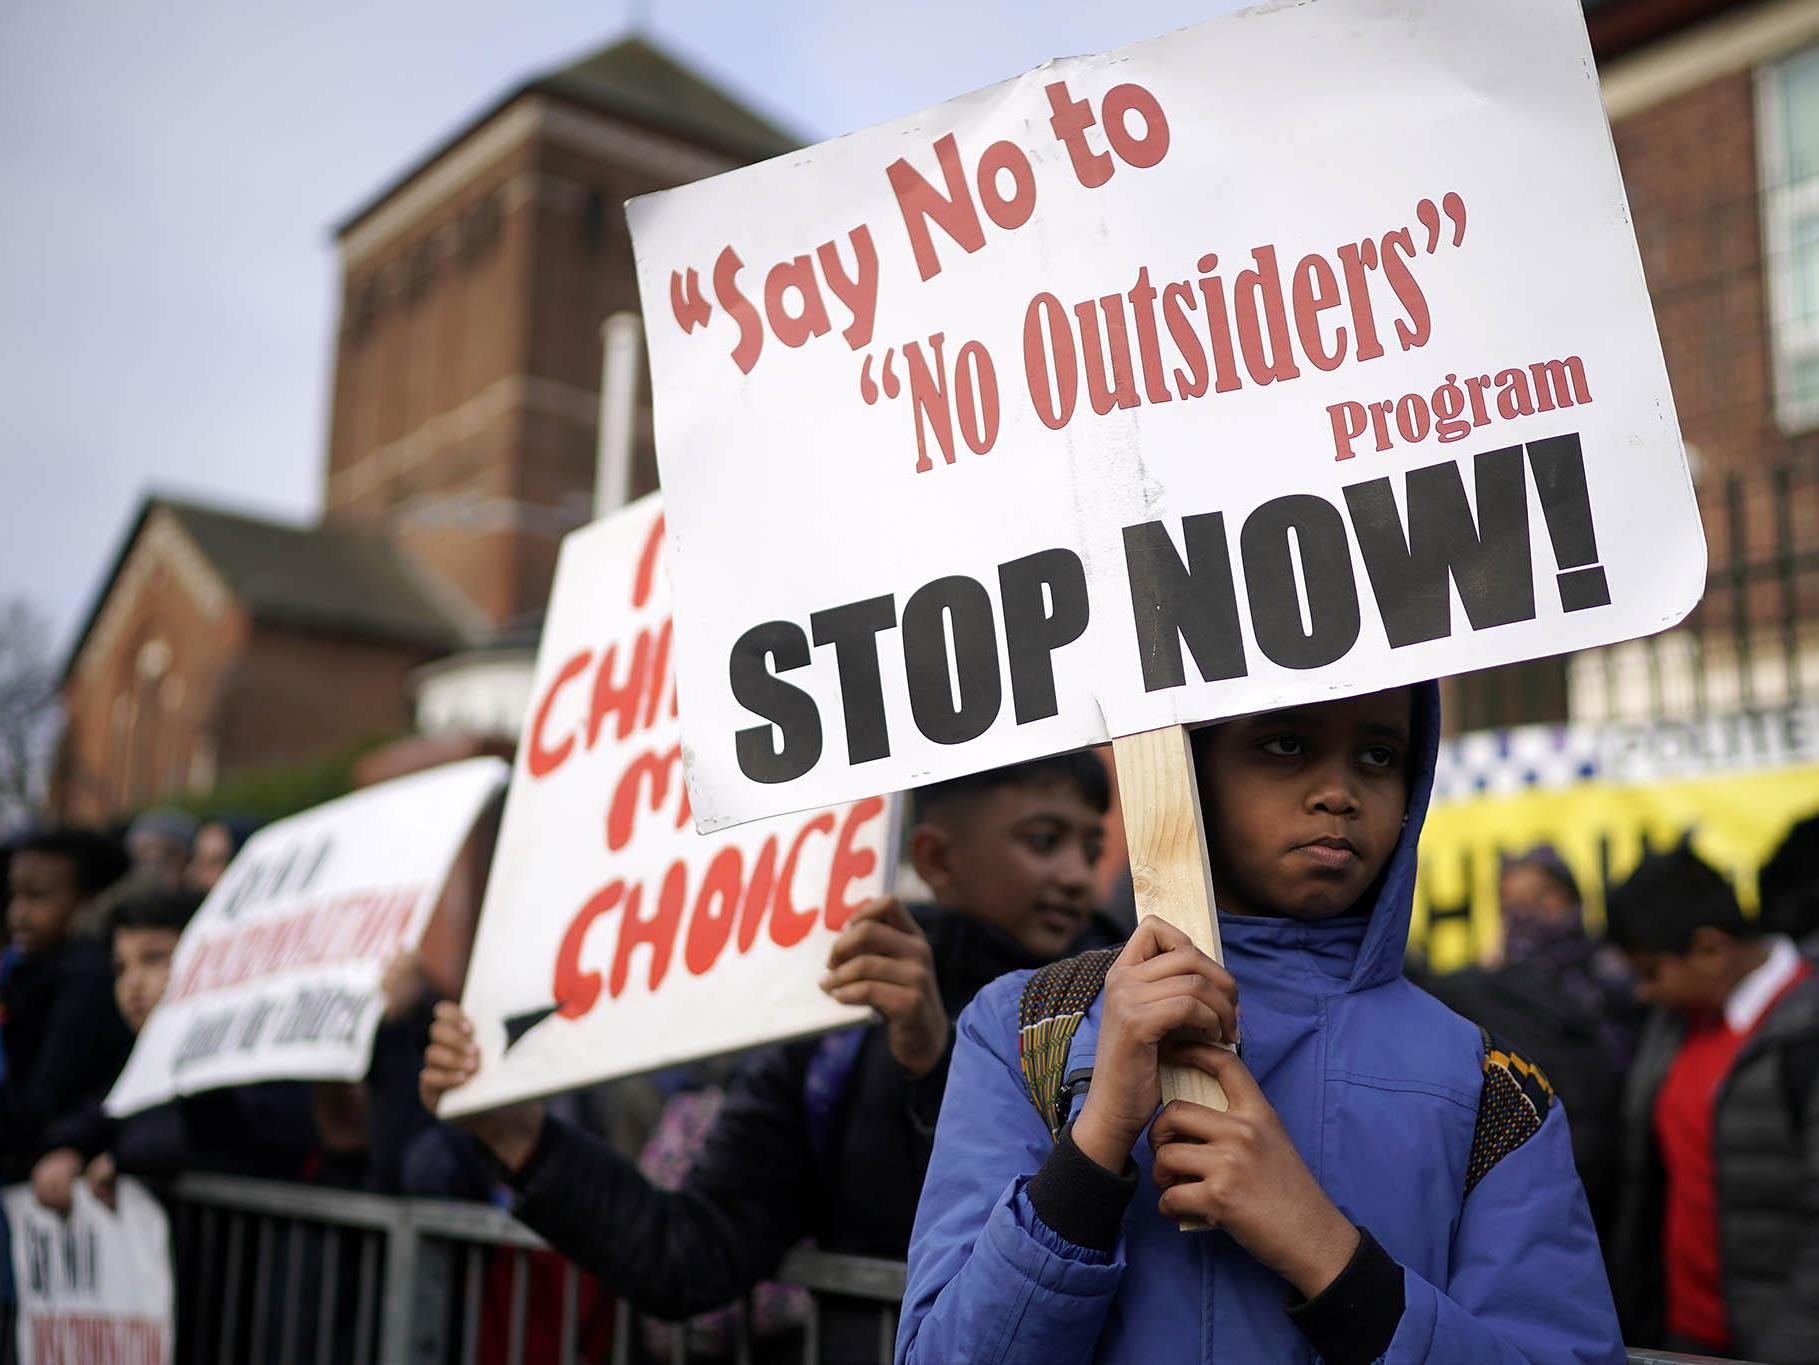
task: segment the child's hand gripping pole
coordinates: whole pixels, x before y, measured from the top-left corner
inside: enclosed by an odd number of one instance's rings
[[[1223,962],[1206,840],[1191,748],[1185,727],[1177,725],[1114,739],[1114,753],[1138,916],[1154,914],[1183,931],[1214,961]],[[1229,1103],[1217,1081],[1197,1069],[1163,1063],[1160,1080],[1163,1103],[1181,1098],[1223,1112]],[[1206,1226],[1195,1219],[1181,1222],[1182,1231],[1201,1230]]]

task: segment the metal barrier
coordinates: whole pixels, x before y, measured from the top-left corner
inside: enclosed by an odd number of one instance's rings
[[[672,1333],[668,1352],[654,1356],[633,1328],[640,1319],[624,1302],[601,1291],[589,1304],[591,1278],[555,1256],[537,1236],[501,1210],[477,1204],[400,1199],[230,1177],[191,1175],[169,1188],[178,1301],[178,1361],[190,1365],[583,1365],[683,1365],[704,1359],[756,1365],[792,1359],[816,1365],[821,1355],[820,1317],[831,1301],[868,1306],[876,1315],[878,1361],[889,1365],[905,1275],[902,1263],[803,1250],[791,1252],[774,1278],[810,1290],[812,1307],[806,1330],[790,1342],[754,1342],[742,1304],[730,1353],[691,1356],[686,1333]],[[541,1277],[555,1293],[554,1331],[533,1331],[533,1285]],[[1709,1358],[1631,1349],[1627,1365],[1723,1365]],[[0,1304],[0,1365],[16,1360],[13,1311]]]
[[[736,1305],[731,1351],[715,1355],[693,1354],[686,1332],[672,1332],[668,1354],[654,1357],[634,1328],[642,1318],[503,1211],[479,1204],[393,1198],[221,1176],[190,1175],[177,1180],[170,1191],[178,1290],[178,1358],[193,1365],[445,1365],[580,1365],[581,1361],[615,1365],[683,1365],[696,1360],[729,1360],[738,1365],[820,1360],[823,1316],[832,1301],[873,1315],[879,1364],[890,1362],[904,1282],[902,1263],[797,1249],[787,1256],[774,1279],[810,1291],[809,1321],[789,1339],[754,1341],[747,1305]]]

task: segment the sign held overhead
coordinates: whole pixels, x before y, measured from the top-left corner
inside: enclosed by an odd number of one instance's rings
[[[462,1003],[475,1028],[483,1065],[471,1083],[449,1093],[440,1110],[445,1118],[698,1057],[868,1020],[867,1011],[838,1004],[816,987],[834,939],[856,909],[883,889],[891,834],[890,803],[880,797],[706,838],[692,828],[671,662],[673,633],[662,506],[654,494],[568,537],[562,546],[511,793],[507,801]]]
[[[1126,735],[1605,644],[1668,627],[1695,604],[1705,579],[1702,532],[1581,14],[1576,0],[1315,0],[1261,7],[1102,56],[1068,59],[914,116],[630,204],[655,384],[657,443],[669,508],[683,733],[696,821],[705,829],[945,778]]]

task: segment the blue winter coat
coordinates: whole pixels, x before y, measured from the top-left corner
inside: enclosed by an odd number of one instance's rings
[[[1317,923],[1221,915],[1226,964],[1240,984],[1245,1059],[1312,1172],[1345,1215],[1369,1230],[1404,1271],[1405,1309],[1385,1359],[1394,1362],[1622,1362],[1619,1327],[1560,1105],[1551,1104],[1539,1129],[1464,1193],[1485,1066],[1482,1033],[1402,977],[1418,839],[1431,785],[1438,730],[1437,687],[1419,689],[1409,819],[1371,914]],[[914,1227],[897,1365],[1231,1362],[1302,1362],[1316,1357],[1285,1312],[1291,1291],[1222,1232],[1183,1233],[1159,1215],[1147,1135],[1133,1152],[1140,1179],[1117,1246],[1109,1255],[1066,1242],[1037,1218],[1025,1189],[1052,1146],[1019,1072],[1017,1006],[1028,973],[1014,974],[986,989],[962,1015],[931,1163]],[[1092,1065],[1101,1014],[1096,1001],[1072,1042],[1067,1071]]]

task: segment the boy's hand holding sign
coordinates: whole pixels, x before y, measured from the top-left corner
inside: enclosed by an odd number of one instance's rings
[[[654,494],[566,538],[540,646],[533,690],[463,998],[470,1045],[484,1064],[445,1079],[446,1116],[472,1114],[532,1096],[865,1020],[865,1000],[834,998],[813,989],[830,948],[884,886],[893,809],[881,797],[706,838],[693,829],[677,710],[664,511]]]
[[[857,910],[830,950],[820,988],[839,1004],[874,1008],[884,1019],[893,1056],[911,1077],[925,1077],[944,1058],[950,1041],[948,1017],[940,996],[928,943],[919,926],[896,898],[878,898]],[[427,1110],[438,1112],[445,1094],[471,1082],[483,1064],[473,1021],[451,1002],[437,1004],[420,1077],[420,1097]],[[542,1101],[533,1099],[467,1114],[458,1120],[485,1143],[508,1170],[519,1170],[534,1151],[544,1118]]]
[[[931,951],[923,932],[896,898],[875,899],[857,911],[828,954],[828,971],[821,979],[820,988],[841,1004],[871,1007],[886,1021],[891,1053],[912,1077],[926,1076],[945,1055],[949,1041],[949,1023],[936,979]]]

